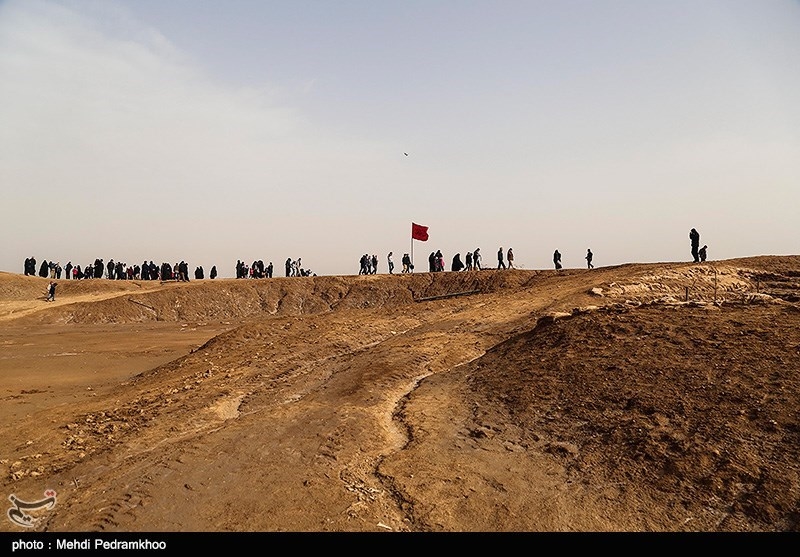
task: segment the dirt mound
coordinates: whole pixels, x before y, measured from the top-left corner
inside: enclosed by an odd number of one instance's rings
[[[153,283],[146,281],[60,281],[57,298],[60,304],[50,308],[36,302],[38,311],[29,311],[19,322],[33,324],[58,323],[124,323],[154,321],[186,321],[237,320],[269,315],[304,315],[353,308],[397,307],[421,300],[458,295],[482,293],[521,287],[537,275],[537,271],[512,271],[503,273],[486,271],[477,273],[432,273],[394,276],[387,275],[312,277],[285,277],[256,280],[235,280]],[[0,300],[39,302],[42,297],[36,288],[47,284],[46,279],[28,280],[0,277]]]
[[[554,320],[542,319],[535,329],[506,341],[475,362],[469,376],[471,387],[487,398],[486,408],[495,408],[502,421],[514,422],[525,432],[522,439],[561,460],[573,480],[611,487],[617,498],[674,510],[673,523],[690,529],[731,531],[755,529],[797,530],[799,526],[800,478],[792,463],[800,460],[800,424],[791,409],[800,395],[800,379],[794,371],[800,369],[800,310],[790,305],[682,306],[652,304],[636,308],[609,308]],[[642,528],[659,529],[642,513]]]

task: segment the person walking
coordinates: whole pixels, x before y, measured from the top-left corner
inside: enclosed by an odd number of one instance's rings
[[[695,263],[699,262],[699,253],[700,236],[699,232],[694,228],[692,228],[689,234],[689,238],[691,242],[691,252],[693,259]]]
[[[392,257],[394,253],[390,251],[388,254],[387,258],[388,266],[388,270],[389,274],[393,274],[394,265]]]
[[[411,261],[410,257],[408,253],[404,253],[404,254],[401,261],[402,263],[402,273],[407,273],[411,272]]]
[[[560,252],[556,249],[554,252],[553,256],[553,260],[554,264],[556,270],[560,270],[562,267],[561,260],[561,256]]]
[[[51,301],[55,301],[56,282],[54,281],[50,281],[47,291],[47,296],[46,301],[50,302]]]
[[[592,249],[587,249],[587,254],[585,258],[587,262],[587,268],[590,269],[594,268],[592,261],[593,259],[593,254],[591,250]]]
[[[507,251],[506,257],[508,264],[508,268],[510,269],[514,268],[513,262],[514,260],[514,256],[512,248],[509,248]]]
[[[498,263],[497,269],[506,269],[506,266],[504,260],[503,250],[502,246],[501,246],[498,251],[497,255]]]
[[[482,270],[481,261],[482,257],[480,252],[480,248],[476,248],[474,252],[473,253],[473,265],[476,270]]]

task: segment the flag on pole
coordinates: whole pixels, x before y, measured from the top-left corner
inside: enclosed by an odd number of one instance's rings
[[[412,239],[423,241],[427,241],[429,237],[428,234],[428,227],[417,224],[412,222]]]

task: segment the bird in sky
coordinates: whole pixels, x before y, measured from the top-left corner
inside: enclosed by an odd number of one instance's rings
[[[403,155],[408,156],[408,153],[406,152],[403,153],[405,154]]]

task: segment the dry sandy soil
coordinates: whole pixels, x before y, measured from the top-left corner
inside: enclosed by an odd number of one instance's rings
[[[177,282],[60,280],[55,303],[43,300],[47,279],[0,273],[0,490],[2,498],[34,503],[55,490],[55,504],[24,511],[34,532],[545,532],[770,532],[800,531],[800,256],[765,256],[700,264],[666,263],[555,271],[514,270]],[[0,532],[25,532],[6,515]]]

